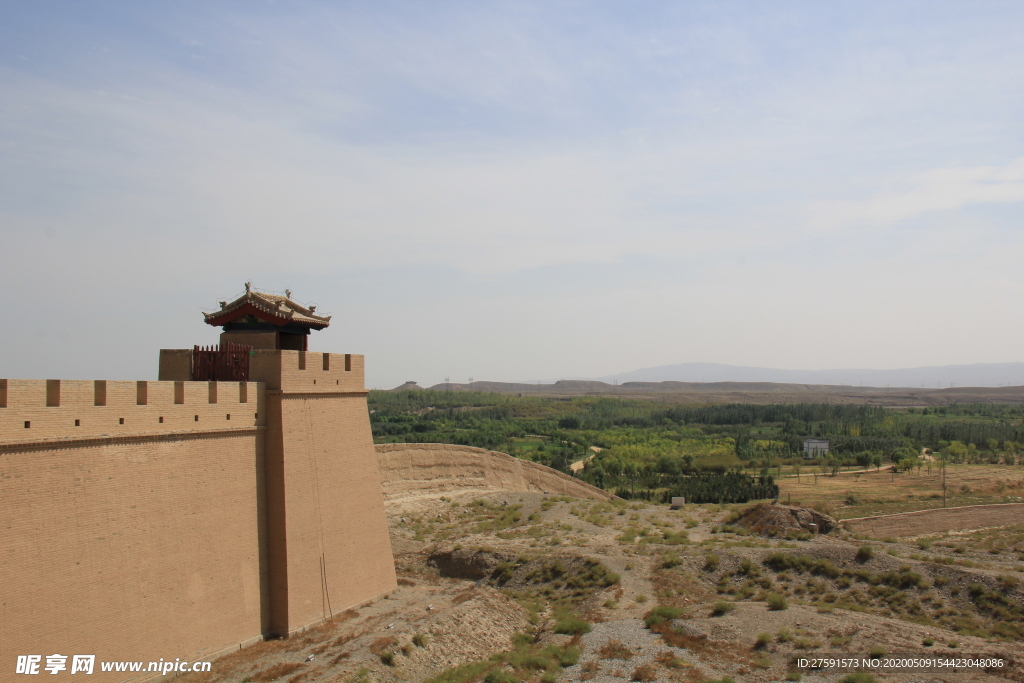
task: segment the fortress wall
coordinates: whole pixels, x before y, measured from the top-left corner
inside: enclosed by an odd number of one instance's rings
[[[362,355],[260,350],[251,355],[250,382],[190,382],[190,351],[163,350],[159,382],[0,380],[0,625],[0,662],[13,662],[18,654],[96,654],[98,660],[205,659],[268,634],[290,634],[391,590],[397,586],[365,396]],[[97,670],[95,680],[122,680],[125,673],[107,679]]]
[[[341,394],[292,394],[271,392],[272,413],[280,412],[281,435],[268,434],[270,466],[280,469],[280,480],[288,482],[287,489],[271,495],[270,515],[275,524],[270,534],[287,537],[287,544],[272,544],[286,551],[272,558],[272,568],[287,567],[287,586],[278,583],[283,577],[272,569],[278,594],[287,589],[287,605],[275,605],[272,630],[279,633],[293,633],[341,611],[394,589],[397,584],[376,458],[373,448],[365,393]]]
[[[612,499],[611,494],[568,475],[548,467],[516,458],[503,453],[465,446],[442,444],[380,444],[375,446],[385,497],[391,499],[426,493],[463,490],[475,488],[541,492],[602,500]]]
[[[59,445],[0,442],[0,500],[4,501],[0,527],[0,594],[0,663],[13,667],[16,655],[95,654],[99,660],[209,659],[214,654],[261,637],[265,630],[260,608],[267,582],[260,556],[263,469],[262,428],[251,424],[229,432],[176,433],[173,438],[140,435]],[[114,404],[102,409],[87,405],[77,413],[73,405],[44,409],[68,416],[118,408]],[[90,681],[121,681],[126,674],[100,673],[98,666]],[[15,395],[38,399],[38,386],[21,384]],[[224,404],[218,403],[215,412],[223,419]],[[134,416],[134,405],[119,414]]]
[[[200,432],[241,429],[245,430],[265,424],[265,415],[261,415],[265,392],[263,386],[255,382],[176,382],[170,381],[0,380],[0,444],[163,433]]]

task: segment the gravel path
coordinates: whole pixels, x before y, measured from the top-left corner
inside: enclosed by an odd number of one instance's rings
[[[589,680],[595,683],[620,683],[631,678],[636,667],[652,662],[657,655],[669,651],[682,660],[693,657],[687,650],[667,647],[659,636],[648,631],[639,619],[625,619],[594,624],[591,632],[583,636],[580,643],[584,653],[577,664],[563,670],[562,681],[578,681]],[[596,651],[610,641],[618,641],[635,654],[628,659],[601,659]],[[596,663],[600,669],[592,677],[583,678],[586,665],[591,662]]]

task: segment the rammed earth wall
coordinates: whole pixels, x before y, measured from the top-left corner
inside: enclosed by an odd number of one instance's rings
[[[385,497],[391,499],[436,492],[475,489],[546,492],[553,494],[604,500],[613,498],[610,494],[575,478],[548,467],[513,457],[503,453],[473,447],[445,444],[379,444],[375,446]]]
[[[252,382],[189,382],[179,350],[161,353],[161,382],[94,382],[44,380],[0,380],[0,655],[0,680],[13,677],[17,655],[78,654],[94,654],[101,660],[206,659],[266,636],[294,633],[395,588],[396,582],[366,404],[362,356],[267,350],[252,356]],[[97,672],[89,680],[124,680],[125,675]]]

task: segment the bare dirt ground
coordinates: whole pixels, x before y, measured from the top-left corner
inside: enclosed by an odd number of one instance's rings
[[[887,542],[839,530],[826,537],[791,532],[790,538],[761,538],[730,524],[732,508],[694,505],[673,512],[660,505],[582,500],[532,493],[474,491],[463,495],[422,495],[389,503],[388,514],[401,586],[386,599],[355,609],[316,629],[290,639],[262,643],[216,661],[211,675],[189,675],[180,681],[315,683],[333,681],[488,681],[719,681],[728,676],[738,683],[804,679],[809,683],[838,683],[853,671],[848,667],[815,670],[796,666],[800,658],[913,656],[919,658],[983,656],[1002,659],[1009,666],[988,670],[874,671],[877,681],[1024,681],[1024,616],[1020,573],[1024,568],[1024,525],[918,539],[917,543]],[[441,573],[468,573],[472,578],[442,577]],[[442,559],[472,556],[474,563]]]
[[[777,479],[780,489],[780,501],[816,507],[839,519],[857,518],[943,507],[943,476],[938,466],[927,465],[910,473],[893,473],[888,468],[842,472],[835,476],[816,473],[808,468],[799,477],[787,476]],[[947,507],[1024,502],[1024,467],[1013,465],[951,465],[947,468],[945,498]]]
[[[951,531],[962,532],[1024,523],[1024,503],[983,505],[929,510],[896,514],[885,516],[848,519],[843,523],[854,532],[881,538],[890,537],[915,537]]]

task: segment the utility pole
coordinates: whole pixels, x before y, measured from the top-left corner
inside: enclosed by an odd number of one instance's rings
[[[947,507],[946,506],[946,463],[944,458],[941,462],[943,475],[943,481],[942,485],[943,491],[943,508]]]

